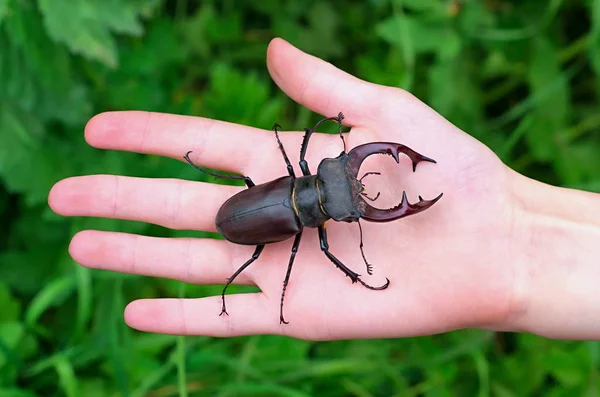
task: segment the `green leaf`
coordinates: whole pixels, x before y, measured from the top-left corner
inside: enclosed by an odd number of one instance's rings
[[[210,90],[205,94],[204,103],[205,110],[209,113],[210,117],[237,122],[243,124],[270,129],[276,120],[276,116],[280,111],[282,104],[278,99],[269,99],[269,89],[266,82],[255,74],[243,74],[238,70],[224,64],[215,64],[211,70],[210,83]],[[263,113],[266,108],[267,113]]]
[[[556,50],[552,42],[545,38],[538,38],[532,43],[530,64],[527,76],[532,95],[538,95],[534,108],[533,121],[531,127],[527,130],[526,138],[534,157],[539,160],[546,161],[552,161],[558,154],[558,145],[560,134],[565,131],[569,114],[569,103],[568,84],[564,77]],[[545,94],[549,87],[552,87],[552,95]]]
[[[39,0],[40,8],[44,15],[45,26],[49,34],[56,42],[65,44],[73,52],[104,63],[113,67],[117,65],[117,57],[115,43],[106,26],[98,21],[88,20],[82,16],[87,13],[84,6],[90,6],[87,2],[80,0],[69,2],[65,0]]]
[[[66,50],[58,46],[49,39],[43,27],[41,15],[30,8],[15,8],[6,21],[7,42],[11,45],[5,49],[14,57],[22,62],[22,66],[18,73],[26,72],[24,77],[38,83],[45,89],[50,90],[54,94],[59,94],[61,90],[67,90],[72,82],[70,59]],[[18,78],[18,75],[12,74],[6,77]],[[52,63],[47,62],[52,58]]]
[[[302,11],[302,15],[307,21],[307,23],[300,23],[295,19],[288,20],[276,17],[273,20],[273,30],[276,35],[285,38],[292,43],[303,50],[320,57],[327,59],[338,57],[344,53],[344,48],[339,45],[338,36],[339,18],[339,14],[335,8],[328,2],[318,2],[304,11]],[[307,3],[297,2],[293,2],[295,7],[305,7]]]
[[[169,66],[185,62],[188,52],[186,47],[180,45],[182,35],[173,29],[172,23],[167,19],[157,19],[149,28],[143,43],[132,43],[120,48],[121,67],[113,75],[131,79],[131,76],[141,77],[161,75]]]
[[[0,27],[4,18],[7,14],[8,12],[9,0],[0,0]]]
[[[0,338],[4,344],[6,346],[12,349],[16,348],[22,339],[25,333],[25,329],[22,323],[16,322],[7,322],[0,324]],[[0,356],[1,359],[4,356]]]
[[[0,157],[0,175],[10,192],[27,193],[27,203],[34,204],[46,201],[48,192],[51,186],[57,178],[63,175],[63,171],[60,167],[67,159],[57,157],[55,152],[43,149],[43,144],[44,129],[41,121],[18,108],[0,101]],[[25,168],[23,164],[29,164]]]
[[[5,322],[15,321],[19,318],[21,310],[21,306],[20,302],[11,295],[11,292],[7,285],[1,282],[0,283],[0,306],[2,309],[0,312],[0,323]]]
[[[471,131],[475,131],[481,121],[483,116],[482,101],[477,82],[471,78],[472,74],[471,65],[469,61],[466,57],[457,57],[450,60],[440,59],[429,68],[429,94],[431,106],[459,127],[466,129],[470,127]]]
[[[57,42],[63,43],[74,52],[113,67],[117,65],[117,53],[115,43],[111,33],[118,33],[134,35],[141,35],[142,27],[138,17],[143,8],[138,4],[116,0],[38,0],[39,7],[44,17],[44,22],[49,35]]]
[[[306,341],[297,341],[286,337],[276,336],[260,336],[254,341],[254,345],[250,345],[251,341],[249,343],[252,353],[247,356],[248,361],[256,367],[260,366],[260,362],[266,362],[277,359],[281,351],[286,351],[286,359],[291,360],[305,360],[308,351],[310,347],[310,343]],[[248,346],[245,349],[250,350]]]
[[[590,181],[596,180],[600,174],[600,162],[595,160],[600,152],[600,143],[596,142],[575,142],[577,143],[562,144],[560,148],[560,154],[555,162],[560,173],[561,178],[565,181],[564,185],[572,185],[581,184]]]
[[[590,36],[589,54],[590,60],[596,74],[596,75],[600,75],[600,0],[591,0],[590,2],[592,25]]]
[[[27,120],[22,112],[15,108],[9,106],[0,102],[0,130],[3,132],[0,135],[0,174],[4,179],[10,190],[15,191],[20,191],[27,190],[27,185],[31,180],[27,181],[23,180],[23,172],[22,163],[27,160],[29,153],[37,150],[36,135],[41,135],[41,125],[34,120]]]
[[[438,0],[392,0],[392,3],[399,7],[405,7],[412,10],[429,14],[442,14],[450,9],[450,3]]]
[[[202,7],[199,7],[194,15],[181,23],[180,28],[183,38],[183,46],[191,51],[190,52],[202,58],[208,58],[210,54],[210,50],[212,42],[207,36],[209,27],[217,17],[215,10],[211,3],[209,3]]]
[[[25,335],[25,329],[22,323],[16,322],[5,322],[0,324],[0,384],[11,382],[12,384],[17,372],[17,368],[23,364],[19,355],[19,347]]]
[[[551,349],[546,356],[544,361],[544,365],[555,378],[563,385],[573,387],[581,384],[586,380],[591,369],[587,346],[583,344],[576,344],[570,349],[555,347]]]
[[[118,395],[115,390],[110,390],[108,382],[103,378],[86,378],[82,379],[78,376],[78,381],[80,396],[93,397],[104,397],[114,395]]]
[[[412,34],[410,27],[409,19],[402,14],[398,14],[393,17],[377,25],[376,29],[378,36],[389,42],[393,46],[402,52],[405,69],[405,75],[400,87],[410,91],[414,81],[416,57],[416,52],[414,46],[414,42],[415,38]]]
[[[417,17],[400,14],[397,14],[379,23],[376,27],[376,31],[379,36],[391,44],[406,51],[411,52],[413,47],[416,53],[434,53],[443,58],[451,58],[457,55],[461,47],[461,41],[457,32],[445,21],[432,21]]]
[[[11,289],[22,295],[31,296],[41,289],[45,284],[55,273],[54,267],[43,267],[39,265],[50,258],[49,251],[45,249],[41,249],[37,251],[33,250],[20,251],[14,250],[0,253],[0,278],[9,285]]]
[[[40,396],[34,393],[34,392],[21,389],[0,389],[0,397],[38,397]]]
[[[4,96],[12,105],[32,114],[29,118],[51,120],[59,120],[72,124],[83,121],[90,112],[90,105],[87,90],[74,75],[71,59],[66,49],[50,40],[44,30],[40,13],[28,8],[15,8],[6,20],[4,34],[0,31],[0,50],[7,57],[0,57],[0,65],[6,84],[0,84],[0,96]]]
[[[477,1],[470,1],[462,4],[460,12],[458,16],[458,22],[460,27],[463,32],[468,32],[474,35],[479,31],[488,29],[493,27],[496,20],[496,17],[494,13],[486,3]]]
[[[412,47],[412,37],[410,37],[410,44],[406,43],[406,39],[411,32],[411,27],[407,26],[411,23],[407,17],[401,14],[398,14],[388,18],[379,23],[375,28],[378,36],[393,45],[399,48],[403,48],[407,51],[411,51],[409,47]]]

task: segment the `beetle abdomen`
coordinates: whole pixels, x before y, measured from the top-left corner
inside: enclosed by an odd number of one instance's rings
[[[216,224],[218,232],[226,239],[234,243],[248,245],[266,244],[285,240],[300,232],[302,226],[292,207],[291,196],[293,185],[293,177],[286,176],[264,184],[254,186],[235,195],[226,201],[219,210],[216,217]]]

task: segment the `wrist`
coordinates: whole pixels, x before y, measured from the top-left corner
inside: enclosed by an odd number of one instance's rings
[[[596,194],[551,186],[517,175],[513,187],[513,195],[516,203],[515,212],[515,221],[517,225],[520,246],[514,251],[519,253],[514,265],[513,306],[506,328],[515,331],[529,332],[557,339],[600,339],[600,195]]]

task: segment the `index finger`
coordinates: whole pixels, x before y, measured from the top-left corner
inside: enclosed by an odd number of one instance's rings
[[[88,123],[85,130],[85,136],[88,143],[96,148],[119,150],[166,156],[183,161],[183,155],[192,150],[192,158],[197,164],[211,168],[248,175],[253,178],[263,179],[267,176],[285,173],[285,166],[275,138],[274,132],[242,125],[199,117],[168,114],[140,111],[120,111],[102,113],[92,118]],[[335,139],[340,139],[324,134],[314,134],[311,138],[311,148],[307,157],[317,158],[323,155],[332,142],[339,145]],[[294,149],[299,148],[304,133],[285,131],[279,135],[291,159],[295,160]],[[281,166],[274,169],[273,164]]]

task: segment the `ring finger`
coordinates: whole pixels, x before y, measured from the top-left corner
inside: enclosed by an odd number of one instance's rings
[[[252,254],[254,247],[232,245],[225,241],[212,239],[178,238],[158,238],[122,233],[87,230],[76,234],[71,241],[69,252],[75,261],[86,267],[161,278],[167,278],[197,284],[223,284]],[[250,270],[242,273],[235,280],[235,284],[254,285]]]

